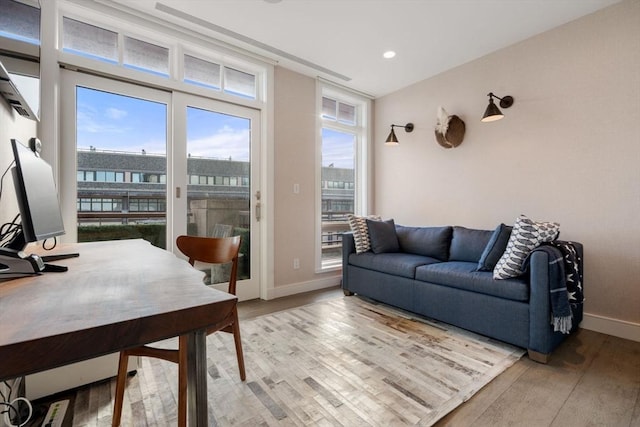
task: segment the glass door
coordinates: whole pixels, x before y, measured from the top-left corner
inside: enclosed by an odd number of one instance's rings
[[[70,71],[63,71],[64,83],[62,165],[63,190],[61,194],[67,238],[79,242],[142,238],[161,248],[172,249],[172,242],[167,242],[167,219],[171,203],[167,199],[167,154],[171,124],[168,119],[170,108],[170,93]]]
[[[62,130],[61,201],[68,241],[88,241],[142,238],[157,246],[180,254],[173,243],[180,234],[214,237],[242,235],[237,292],[240,299],[251,299],[260,297],[259,264],[260,177],[259,164],[260,115],[257,110],[177,92],[172,93],[76,72],[63,70]],[[206,273],[205,283],[226,291],[228,267],[198,266]]]
[[[259,111],[182,93],[174,93],[175,123],[175,140],[174,155],[176,206],[174,223],[175,237],[180,234],[210,237],[224,237],[238,235],[242,237],[239,260],[237,293],[241,300],[258,298],[260,289],[258,280],[260,203],[259,168]],[[198,267],[207,273],[205,280],[212,286],[225,291],[230,266],[204,266]]]

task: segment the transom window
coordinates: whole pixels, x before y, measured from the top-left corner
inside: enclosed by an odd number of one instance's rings
[[[182,75],[178,75],[178,71],[171,68],[171,57],[177,50],[175,46],[147,40],[115,30],[94,25],[75,19],[63,17],[62,50],[66,52],[92,59],[122,66],[131,69],[177,80],[248,99],[257,99],[257,75],[251,71],[241,69],[235,65],[231,66],[225,63],[201,57],[193,53],[185,53],[180,56]]]
[[[356,126],[356,106],[327,96],[323,96],[322,103],[322,116],[323,120],[331,121],[335,121],[349,125]]]
[[[13,0],[0,0],[0,34],[1,36],[37,45],[40,45],[40,9]]]

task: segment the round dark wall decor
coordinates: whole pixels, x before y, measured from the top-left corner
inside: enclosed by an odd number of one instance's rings
[[[454,148],[460,145],[464,139],[465,129],[465,122],[456,115],[448,115],[446,111],[441,107],[439,107],[438,114],[438,120],[434,132],[437,143],[444,148]]]

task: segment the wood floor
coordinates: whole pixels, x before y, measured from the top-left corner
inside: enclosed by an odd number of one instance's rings
[[[472,426],[476,427],[487,426],[556,426],[560,427],[607,426],[640,427],[640,343],[581,329],[556,350],[548,364],[541,364],[524,357],[466,402],[437,423],[436,426]],[[252,301],[240,304],[240,318],[248,318],[324,299],[344,297],[340,289],[330,289],[269,301]]]
[[[559,347],[553,355],[549,364],[545,365],[531,361],[525,356],[486,386],[465,403],[439,421],[437,426],[615,426],[629,426],[640,427],[640,343],[622,339],[586,330],[580,330]],[[240,321],[275,312],[327,299],[344,298],[341,289],[334,288],[270,301],[250,301],[239,304]],[[76,398],[82,399],[91,394],[86,390],[79,390]],[[105,407],[97,402],[86,407]],[[97,384],[91,387],[96,388],[109,386]],[[163,425],[162,420],[156,419],[156,425]]]

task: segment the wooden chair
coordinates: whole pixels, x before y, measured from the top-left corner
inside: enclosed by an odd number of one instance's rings
[[[141,356],[154,357],[173,362],[178,364],[178,426],[186,426],[187,418],[187,336],[180,336],[178,349],[163,349],[146,346],[142,346],[125,350],[120,352],[112,426],[120,426],[124,393],[126,384],[128,356]],[[240,236],[220,238],[196,237],[183,235],[178,237],[176,242],[178,249],[189,258],[189,263],[193,266],[196,261],[214,264],[232,263],[229,284],[228,292],[236,295],[236,280],[238,264],[238,257],[241,240]],[[236,351],[241,380],[245,381],[246,377],[238,318],[237,309],[234,305],[233,311],[221,322],[207,329],[207,334],[222,331],[232,333],[234,337]]]

